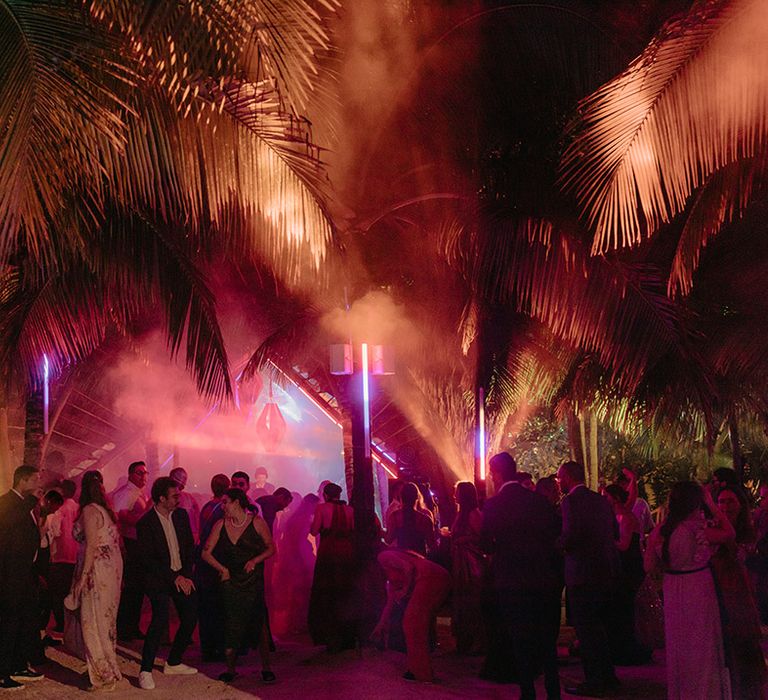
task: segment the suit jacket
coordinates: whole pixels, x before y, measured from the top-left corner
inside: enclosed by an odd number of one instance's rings
[[[170,591],[174,590],[174,580],[179,575],[192,579],[195,548],[188,512],[182,508],[176,508],[171,515],[171,520],[174,526],[178,542],[182,568],[177,572],[172,571],[170,563],[170,553],[164,530],[156,511],[153,507],[137,522],[137,536],[138,544],[144,564],[144,576],[145,588],[148,593]]]
[[[610,586],[619,574],[620,562],[615,538],[616,528],[616,520],[613,510],[605,497],[584,487],[576,487],[562,501],[563,530],[562,543],[565,553],[565,581],[568,586]]]
[[[561,590],[560,559],[557,543],[560,532],[558,515],[553,507],[544,497],[517,484],[509,484],[484,504],[481,537],[484,549],[492,555],[490,569],[493,589],[521,592],[554,592]]]
[[[9,602],[21,601],[35,594],[37,588],[34,564],[40,544],[40,534],[31,514],[31,504],[28,500],[20,498],[15,492],[10,491],[0,497],[0,599]]]

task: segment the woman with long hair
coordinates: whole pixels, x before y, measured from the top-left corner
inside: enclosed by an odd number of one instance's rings
[[[431,517],[420,510],[418,506],[420,497],[420,492],[416,484],[410,482],[403,485],[401,493],[401,499],[402,507],[391,514],[386,526],[385,541],[389,544],[396,543],[399,548],[416,552],[422,555],[426,555],[428,550],[432,550],[436,545],[434,522]]]
[[[727,486],[718,493],[717,504],[735,530],[735,539],[720,545],[712,559],[712,570],[718,588],[727,665],[730,671],[733,696],[742,700],[758,700],[764,697],[763,688],[766,678],[766,666],[760,645],[761,635],[758,612],[744,562],[747,556],[755,548],[756,536],[746,495],[739,486]]]
[[[482,603],[482,589],[486,566],[486,557],[480,547],[480,533],[482,525],[482,515],[478,505],[477,491],[473,482],[457,482],[454,496],[458,509],[457,514],[450,531],[451,543],[451,559],[453,586],[452,602],[453,606],[452,627],[458,653],[463,654],[480,653],[484,651],[485,640]]]
[[[65,602],[67,609],[75,612],[73,623],[78,629],[65,634],[66,640],[81,638],[82,648],[72,650],[83,654],[87,663],[92,690],[112,690],[122,677],[116,657],[116,626],[123,567],[116,516],[107,500],[101,473],[97,471],[87,471],[82,478],[79,503],[80,509],[73,531],[74,537],[80,544],[77,562],[70,593]],[[80,648],[79,640],[73,645]]]
[[[225,617],[224,624],[224,641],[227,670],[218,676],[221,681],[230,682],[236,678],[236,665],[238,650],[249,644],[256,648],[261,638],[266,616],[264,561],[273,555],[275,550],[267,523],[260,516],[252,514],[247,496],[240,488],[228,488],[221,497],[225,517],[215,523],[202,551],[202,559],[219,573]],[[266,682],[273,682],[276,676],[271,669],[267,646],[266,653],[262,650],[262,679]]]
[[[645,555],[645,571],[664,571],[663,581],[668,699],[685,700],[692,698],[706,698],[710,700],[731,700],[730,678],[726,666],[719,606],[710,561],[714,547],[735,540],[734,528],[713,502],[709,492],[693,481],[677,482],[670,491],[666,517],[651,533]],[[706,512],[712,517],[708,522]]]
[[[311,591],[308,618],[309,631],[315,644],[324,645],[333,652],[354,648],[360,634],[359,612],[354,597],[355,577],[357,573],[354,534],[356,526],[353,509],[341,499],[341,487],[334,483],[327,483],[323,489],[323,502],[316,506],[310,531],[319,541]]]

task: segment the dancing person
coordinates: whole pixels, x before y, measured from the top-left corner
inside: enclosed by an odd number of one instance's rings
[[[148,503],[144,493],[148,478],[148,471],[144,461],[135,461],[128,466],[128,481],[113,492],[111,498],[114,510],[117,514],[119,531],[123,541],[124,561],[124,571],[123,584],[117,622],[118,638],[125,641],[145,638],[139,626],[144,595],[143,584],[143,563],[137,540],[136,525],[147,511]]]
[[[76,484],[68,479],[61,482],[63,502],[60,508],[47,519],[47,531],[50,544],[50,563],[48,575],[48,585],[52,611],[55,623],[54,631],[60,634],[64,633],[64,599],[70,591],[77,559],[78,545],[73,536],[73,526],[79,515],[79,505],[74,499]]]
[[[620,571],[620,560],[614,537],[616,527],[614,514],[607,500],[585,486],[584,466],[569,460],[558,469],[558,479],[564,496],[561,504],[563,524],[561,541],[565,554],[565,579],[570,609],[579,643],[585,678],[584,682],[564,689],[568,694],[602,697],[620,687],[612,662],[608,634],[608,627],[615,584]]]
[[[73,529],[73,536],[80,545],[76,569],[73,575],[71,590],[67,599],[67,608],[79,611],[74,619],[80,628],[84,654],[92,690],[112,690],[122,677],[116,655],[116,630],[123,566],[116,516],[109,504],[104,490],[102,474],[97,471],[88,471],[82,477],[79,504],[79,514]]]
[[[225,616],[219,583],[218,572],[202,559],[202,551],[216,523],[224,517],[224,507],[223,500],[226,492],[230,487],[230,478],[223,474],[216,474],[211,481],[212,498],[201,509],[199,521],[200,545],[200,556],[195,567],[195,580],[198,596],[199,633],[202,658],[204,662],[220,661],[224,660],[224,631],[221,621]]]
[[[187,512],[178,507],[179,493],[176,482],[169,477],[159,477],[152,485],[151,496],[154,506],[137,523],[138,542],[144,565],[145,589],[152,608],[152,615],[143,646],[139,680],[140,688],[149,690],[155,687],[152,671],[163,633],[168,629],[169,606],[172,600],[179,617],[179,624],[164,669],[165,674],[189,675],[197,673],[197,669],[182,663],[183,654],[191,642],[197,618],[197,601],[192,575],[194,560],[194,542]]]
[[[744,490],[737,486],[728,486],[721,490],[717,498],[717,506],[734,529],[735,538],[720,544],[711,561],[713,575],[717,586],[722,614],[721,619],[727,667],[730,671],[732,696],[741,700],[759,700],[765,696],[763,689],[766,679],[766,666],[760,643],[762,638],[759,621],[759,615],[744,562],[749,554],[753,553],[756,545],[756,535]]]
[[[277,513],[282,511],[288,507],[293,500],[293,496],[289,490],[283,487],[279,487],[270,495],[261,495],[256,501],[261,510],[262,516],[266,522],[272,534],[274,530],[274,524]]]
[[[36,657],[42,661],[45,659],[44,648],[48,646],[57,646],[61,645],[61,640],[52,638],[47,634],[47,630],[53,606],[50,583],[52,535],[50,531],[51,523],[56,514],[63,505],[64,501],[62,494],[54,489],[50,489],[43,497],[38,507],[37,522],[41,538],[39,551],[35,563],[35,569],[38,576],[40,613],[39,630],[44,635],[41,640],[37,637],[33,662]]]
[[[11,690],[21,688],[25,682],[40,680],[44,676],[28,666],[39,637],[38,612],[38,584],[34,565],[41,543],[37,522],[31,511],[40,492],[40,476],[38,468],[28,465],[21,465],[14,471],[12,488],[0,498],[0,689]]]
[[[439,607],[445,600],[450,590],[450,574],[440,566],[411,551],[386,549],[378,554],[378,561],[385,573],[387,580],[387,601],[372,635],[373,639],[387,639],[389,623],[393,605],[408,597],[403,619],[407,661],[407,669],[403,676],[407,680],[430,682],[434,679],[430,657],[429,642],[430,630]]]
[[[485,633],[482,617],[482,587],[485,576],[487,564],[486,558],[480,546],[480,537],[483,518],[479,508],[476,488],[472,482],[457,482],[455,489],[454,498],[458,508],[457,514],[450,531],[452,574],[452,605],[453,609],[452,622],[453,633],[456,639],[457,652],[461,654],[481,653],[485,645]]]
[[[509,454],[507,459],[493,459],[490,463],[490,472],[495,494],[483,507],[481,536],[485,547],[491,556],[490,571],[493,606],[510,647],[523,700],[535,698],[534,680],[543,668],[547,698],[560,698],[560,683],[557,668],[557,636],[559,628],[562,585],[557,544],[560,522],[554,509],[544,497],[528,489],[516,476],[516,463]]]
[[[264,496],[270,496],[275,492],[275,488],[273,484],[269,483],[268,478],[268,472],[266,468],[262,467],[257,467],[254,473],[254,480],[252,497],[255,501]]]
[[[651,532],[645,552],[645,569],[650,573],[664,571],[663,587],[666,648],[667,696],[672,700],[699,698],[710,700],[731,700],[729,675],[726,666],[718,598],[710,564],[712,546],[735,541],[734,528],[713,502],[709,490],[690,480],[673,484],[669,495],[665,519]],[[705,506],[713,519],[708,524],[704,511]]]
[[[403,485],[401,492],[401,508],[392,513],[386,525],[385,540],[387,544],[396,543],[398,547],[426,555],[428,550],[433,550],[436,545],[434,522],[428,515],[417,509],[420,493],[416,484],[409,482]]]
[[[646,500],[639,496],[637,480],[635,473],[628,469],[622,469],[615,482],[629,494],[627,503],[633,514],[637,519],[640,525],[641,539],[650,533],[655,526],[653,515],[650,506]]]
[[[199,521],[200,523],[200,508],[196,500],[190,493],[186,491],[186,486],[188,482],[188,475],[186,470],[182,467],[173,467],[168,476],[176,482],[179,492],[179,508],[186,510],[189,516],[191,528],[195,544],[200,542]]]
[[[218,676],[221,681],[230,682],[237,676],[236,663],[239,649],[250,644],[255,645],[261,639],[265,608],[264,587],[264,561],[273,555],[275,551],[270,532],[264,520],[250,511],[245,493],[238,488],[229,488],[222,497],[225,518],[215,523],[203,550],[202,559],[219,573],[225,614],[224,621],[224,641],[227,670]],[[266,682],[275,682],[268,655],[263,657],[262,680]]]
[[[257,503],[254,502],[249,494],[250,488],[250,478],[247,473],[241,470],[237,470],[231,476],[231,480],[230,487],[241,489],[246,496],[248,504],[248,510],[252,513],[259,515],[261,515],[261,510]]]
[[[643,647],[637,640],[635,632],[635,602],[637,594],[645,577],[641,539],[642,526],[628,504],[629,495],[627,491],[617,484],[611,484],[605,488],[605,495],[614,511],[618,527],[617,547],[619,551],[620,569],[613,596],[613,613],[608,631],[610,639],[612,656],[614,664],[620,666],[639,665],[650,662],[651,652]]]
[[[314,493],[305,495],[296,510],[282,526],[277,548],[280,553],[280,558],[274,573],[275,604],[274,627],[276,634],[306,632],[313,573],[316,557],[313,544],[310,540],[310,529],[316,507],[319,502],[318,497]]]
[[[355,551],[353,538],[355,525],[353,509],[340,499],[341,489],[337,484],[327,483],[323,490],[324,502],[317,505],[310,530],[311,534],[319,538],[319,542],[311,592],[308,619],[309,630],[314,644],[326,646],[329,651],[339,651],[355,647],[357,632],[351,602],[354,591]]]

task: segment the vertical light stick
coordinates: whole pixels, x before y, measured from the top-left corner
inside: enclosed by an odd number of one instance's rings
[[[369,368],[368,347],[368,343],[362,343],[362,371],[363,393],[363,415],[364,429],[365,457],[368,458],[371,456],[370,442],[370,403],[369,380]]]
[[[43,375],[44,379],[43,386],[43,428],[44,434],[48,434],[49,430],[49,373],[50,375],[49,361],[46,353],[43,356]]]
[[[479,404],[478,415],[479,431],[478,429],[479,451],[479,473],[481,481],[485,481],[486,477],[486,450],[485,427],[484,391],[481,386],[478,390],[478,400]]]

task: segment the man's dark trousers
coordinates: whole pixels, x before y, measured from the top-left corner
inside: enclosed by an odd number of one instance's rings
[[[174,589],[173,591],[152,592],[148,593],[152,609],[152,619],[147,630],[142,654],[141,671],[151,671],[163,636],[168,628],[170,602],[172,600],[177,611],[180,623],[172,644],[167,661],[168,665],[172,666],[180,663],[184,652],[192,641],[192,636],[197,620],[197,598],[194,590],[189,596]]]

